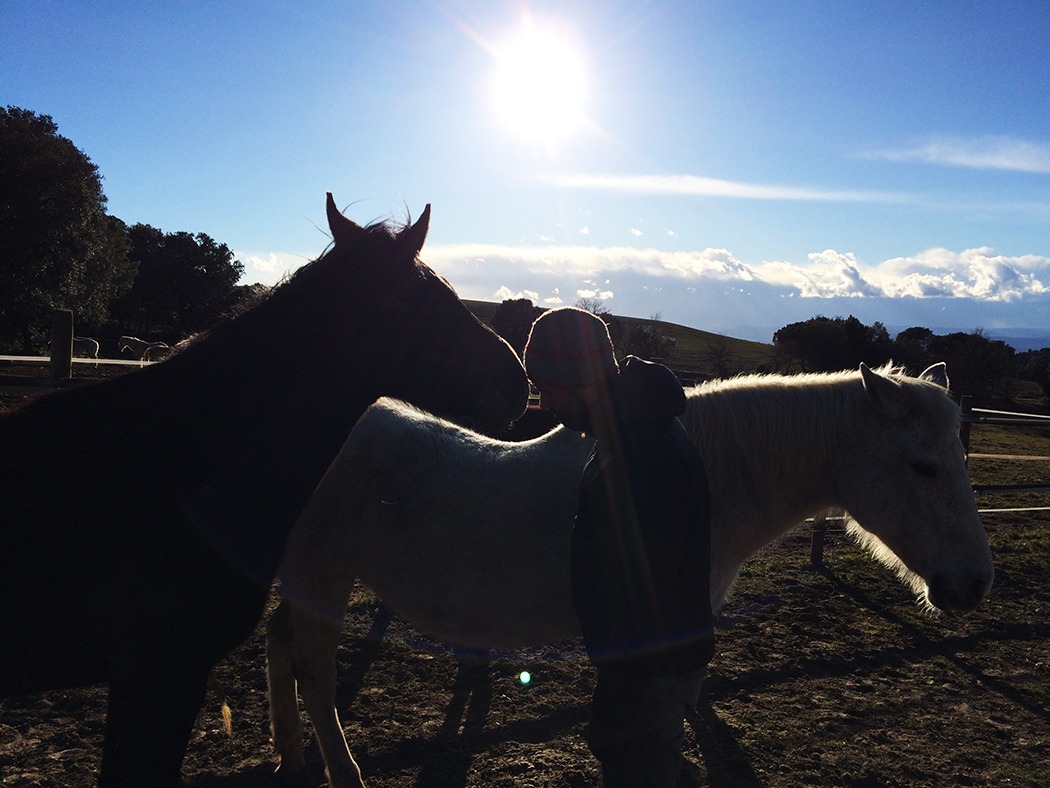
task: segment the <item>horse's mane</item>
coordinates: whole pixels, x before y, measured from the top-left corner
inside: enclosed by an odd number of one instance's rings
[[[838,372],[788,375],[772,374],[752,374],[702,383],[687,391],[687,408],[681,418],[689,433],[704,446],[720,446],[717,463],[707,469],[710,474],[730,473],[721,466],[730,464],[734,473],[760,477],[774,467],[780,476],[789,465],[813,467],[808,458],[799,458],[797,452],[808,448],[815,451],[839,440],[838,429],[851,421],[853,412],[865,397],[859,370],[846,370]],[[902,367],[890,363],[875,371],[901,385],[938,386],[931,382],[909,377]],[[769,450],[771,446],[791,446],[793,453]],[[827,418],[830,413],[838,414],[838,418]]]

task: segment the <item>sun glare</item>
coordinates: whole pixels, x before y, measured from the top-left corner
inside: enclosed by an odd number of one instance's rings
[[[528,27],[518,37],[496,52],[497,68],[493,82],[493,101],[498,114],[516,133],[528,140],[551,145],[582,123],[587,80],[584,58],[566,35]]]

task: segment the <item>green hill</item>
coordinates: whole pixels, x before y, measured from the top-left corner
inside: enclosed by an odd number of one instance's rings
[[[660,360],[675,371],[685,383],[699,382],[704,379],[757,371],[761,367],[769,367],[773,352],[772,345],[729,337],[664,321],[613,315],[629,327],[639,325],[652,325],[664,335],[675,339],[675,347],[669,358]],[[498,303],[463,299],[464,303],[483,322],[489,325]]]

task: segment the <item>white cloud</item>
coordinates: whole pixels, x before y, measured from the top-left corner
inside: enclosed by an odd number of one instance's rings
[[[763,200],[851,202],[911,202],[911,197],[896,193],[838,190],[766,184],[751,184],[691,175],[638,175],[634,176],[577,174],[554,176],[546,179],[557,187],[627,192],[639,194],[669,194],[689,196],[708,196]]]
[[[876,296],[882,293],[864,277],[853,253],[840,253],[830,249],[823,252],[808,254],[808,265],[800,265],[787,262],[767,262],[755,269],[757,278],[768,283],[795,288],[803,298],[854,297]]]
[[[1011,257],[997,254],[991,248],[981,247],[957,253],[941,248],[931,249],[912,257],[893,258],[884,262],[872,276],[884,294],[890,297],[910,296],[921,297],[943,296],[973,298],[985,301],[1011,301],[1027,295],[1042,295],[1050,293],[1050,258],[1033,255]]]
[[[1050,143],[1031,142],[1004,136],[986,136],[971,138],[952,136],[937,136],[918,141],[905,147],[872,152],[868,157],[901,162],[915,161],[938,165],[985,169],[1011,170],[1035,173],[1050,173]]]
[[[284,252],[266,252],[234,251],[234,257],[245,265],[245,280],[250,283],[260,282],[267,285],[273,285],[312,259],[303,255]]]
[[[494,299],[500,302],[507,300],[527,299],[534,302],[538,300],[539,296],[538,292],[531,290],[524,290],[514,291],[502,284],[493,294]]]

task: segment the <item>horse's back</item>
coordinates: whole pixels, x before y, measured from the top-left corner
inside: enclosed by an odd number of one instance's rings
[[[344,552],[364,581],[397,612],[422,629],[465,645],[510,647],[575,635],[568,589],[568,548],[578,482],[591,441],[562,427],[529,442],[496,441],[395,403],[379,402],[364,415],[344,446],[345,475],[325,481],[356,500],[351,518],[339,521]],[[506,613],[536,608],[536,615],[507,617]],[[456,581],[470,576],[470,585]]]

